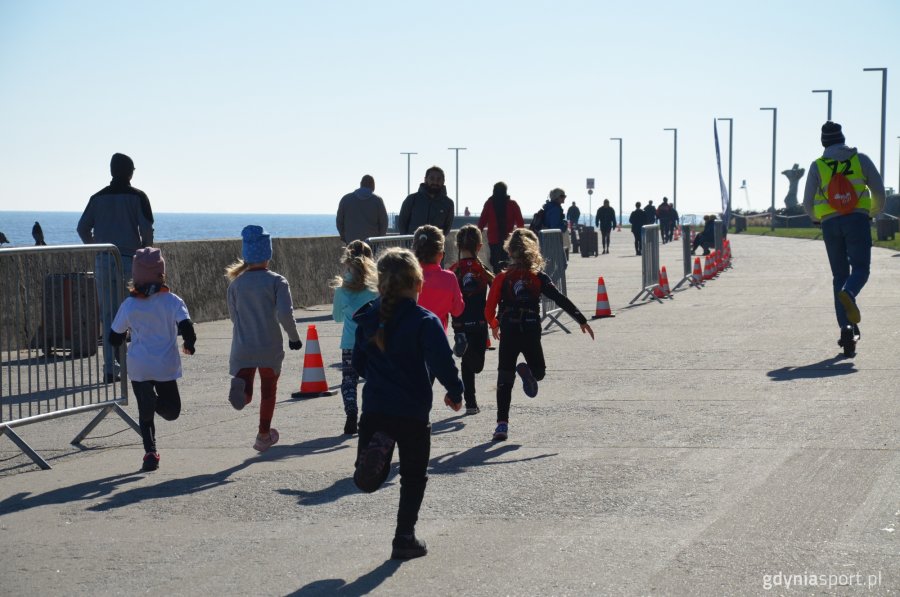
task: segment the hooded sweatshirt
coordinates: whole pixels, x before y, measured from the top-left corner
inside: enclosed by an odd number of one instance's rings
[[[131,186],[130,181],[114,178],[109,185],[91,197],[77,225],[77,231],[84,244],[111,243],[118,248],[122,256],[130,259],[138,249],[153,245],[153,215],[148,197],[144,192]]]
[[[873,216],[882,211],[885,200],[885,191],[883,181],[876,167],[868,156],[858,152],[855,147],[849,147],[845,144],[835,144],[825,148],[822,157],[841,161],[849,159],[854,153],[858,154],[863,173],[872,198],[872,208],[871,213],[864,209],[856,209],[855,212],[866,213],[867,216]],[[822,183],[818,168],[814,160],[808,170],[803,202],[803,207],[807,214],[814,220],[814,198],[817,190],[821,187]],[[841,214],[835,213],[827,215],[824,220]]]
[[[398,300],[392,318],[385,323],[385,352],[381,351],[373,340],[380,326],[379,313],[381,302],[380,297],[362,308],[352,317],[357,324],[356,339],[353,351],[352,364],[355,371],[367,380],[363,387],[362,412],[417,419],[428,422],[433,399],[431,374],[435,376],[455,401],[462,401],[463,387],[443,328],[437,317],[408,298]]]
[[[449,234],[454,218],[454,203],[447,195],[444,185],[434,196],[430,194],[426,184],[421,183],[418,192],[408,196],[404,201],[397,219],[397,231],[401,234],[413,234],[418,227],[429,224],[441,229],[445,235]]]

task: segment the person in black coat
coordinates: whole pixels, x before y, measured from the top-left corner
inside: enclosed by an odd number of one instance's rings
[[[635,206],[636,208],[630,215],[629,221],[634,239],[636,255],[641,255],[641,251],[642,239],[641,241],[642,228],[645,223],[645,213],[641,208],[641,202],[636,202]]]
[[[602,242],[602,251],[605,255],[609,253],[610,239],[610,234],[612,229],[615,225],[616,217],[614,209],[610,205],[608,199],[604,199],[603,205],[597,211],[595,219],[595,225],[600,229]]]

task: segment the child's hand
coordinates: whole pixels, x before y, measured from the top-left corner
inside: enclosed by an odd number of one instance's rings
[[[494,339],[499,341],[500,339],[500,335],[499,326],[497,327],[491,328],[491,332]]]
[[[457,401],[453,401],[453,400],[449,393],[445,395],[444,400],[445,405],[451,410],[458,413],[461,409],[463,401],[460,399]]]
[[[589,334],[592,340],[594,340],[594,334],[592,329],[588,323],[585,323],[580,326],[583,333],[585,333]]]
[[[185,344],[183,344],[182,347],[182,353],[186,355],[191,355],[195,354],[195,349],[193,346],[189,347]]]

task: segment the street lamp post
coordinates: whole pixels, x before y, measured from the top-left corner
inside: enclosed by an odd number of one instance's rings
[[[885,144],[886,138],[886,98],[887,76],[887,68],[863,68],[864,71],[882,71],[882,99],[881,122],[881,146],[880,167],[879,171],[883,180],[884,176]]]
[[[456,215],[459,216],[459,210],[458,208],[460,203],[459,188],[459,151],[468,149],[464,147],[452,147],[447,149],[455,151],[456,161],[456,194],[455,201],[456,199],[455,207]]]
[[[828,89],[827,90],[821,89],[816,90],[812,90],[813,93],[827,93],[827,120],[830,121],[832,120],[832,90]]]
[[[678,128],[664,128],[665,131],[673,131],[674,135],[673,174],[673,209],[677,210],[677,153],[678,145],[677,141],[678,137]]]
[[[417,152],[401,152],[401,155],[407,155],[407,196],[410,195],[410,155],[417,155]]]
[[[765,107],[759,109],[765,111],[770,109],[773,113],[772,165],[771,190],[771,230],[774,230],[775,204],[775,189],[776,157],[777,122],[777,108],[773,107]]]
[[[898,165],[898,182],[897,193],[900,194],[900,165]],[[900,140],[900,136],[897,136],[898,140]]]
[[[622,213],[622,145],[623,141],[622,138],[610,138],[610,140],[618,141],[619,149],[619,227],[621,227],[623,214]]]
[[[732,168],[733,162],[732,158],[733,142],[733,118],[718,118],[719,121],[729,121],[729,155],[728,178],[728,200],[727,209],[730,218],[732,207]]]

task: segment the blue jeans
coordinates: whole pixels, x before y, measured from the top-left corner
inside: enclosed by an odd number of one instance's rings
[[[822,222],[822,232],[833,277],[833,287],[835,310],[838,323],[841,328],[850,324],[843,307],[836,297],[841,290],[847,291],[855,300],[868,280],[870,269],[872,240],[869,219],[864,213],[852,213],[844,216],[834,216]]]
[[[102,252],[95,257],[95,281],[99,297],[102,328],[104,367],[104,374],[119,374],[119,364],[116,359],[116,350],[109,344],[108,337],[112,324],[121,302],[120,296],[124,288],[125,282],[130,280],[132,275],[132,256],[122,257],[122,274],[118,269],[113,254]]]

